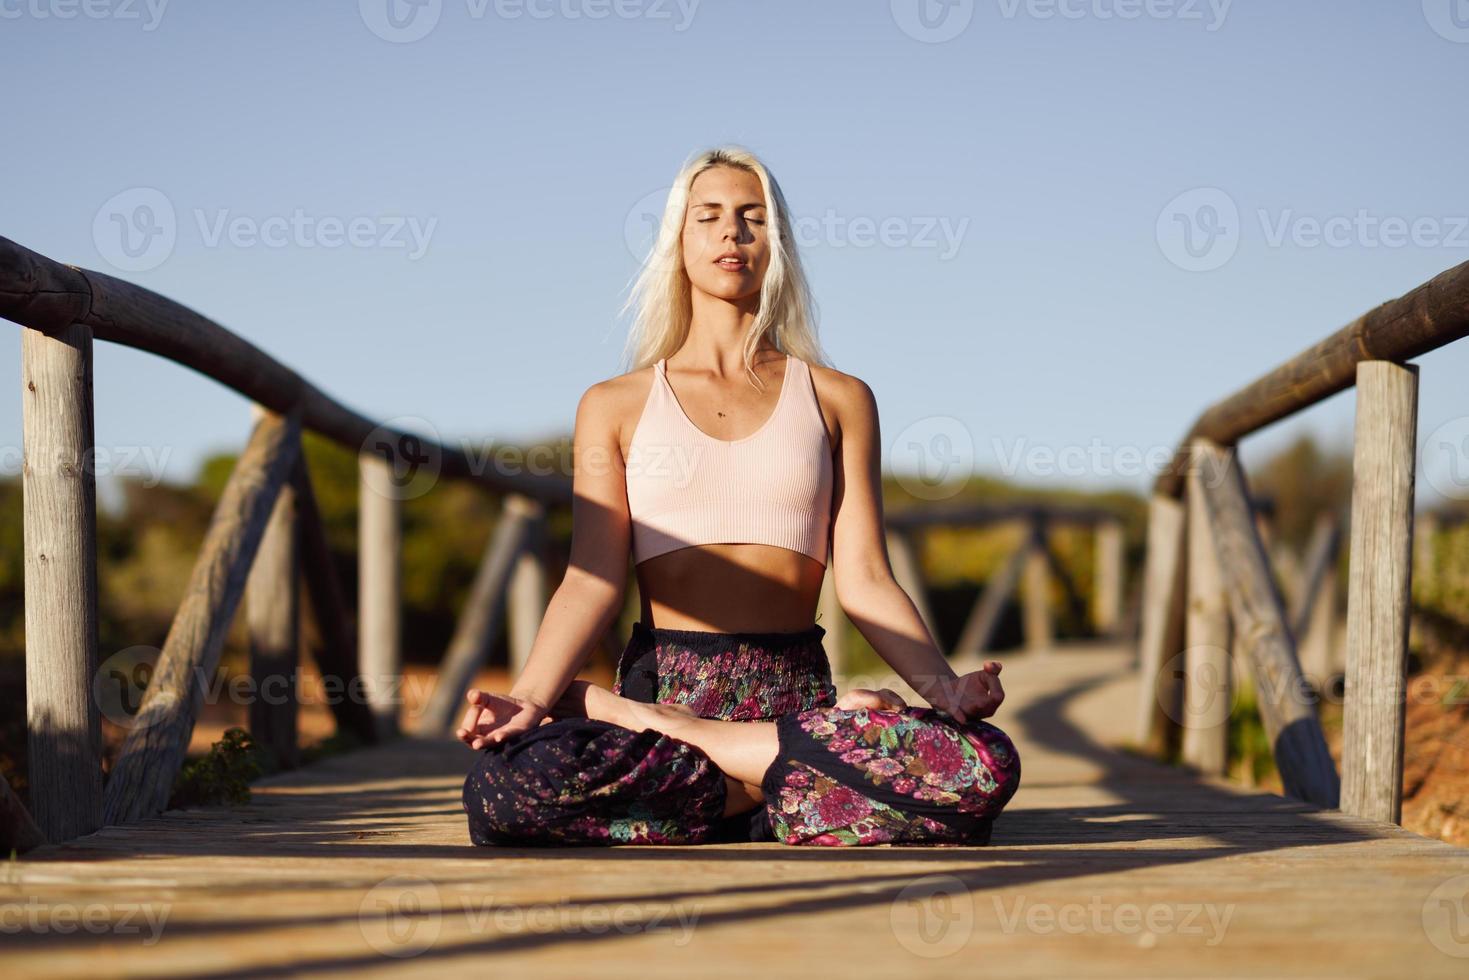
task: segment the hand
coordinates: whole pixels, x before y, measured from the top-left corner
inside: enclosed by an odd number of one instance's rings
[[[1004,692],[999,677],[1002,665],[996,661],[986,661],[981,670],[963,675],[941,685],[934,698],[929,698],[932,705],[963,723],[988,717],[994,714],[1004,699]]]
[[[898,694],[890,689],[875,690],[859,688],[853,688],[839,698],[835,706],[840,709],[848,709],[865,708],[879,710],[896,711],[908,706],[905,700]]]
[[[477,750],[537,727],[546,716],[548,709],[527,699],[511,695],[502,695],[471,689],[465,696],[470,705],[455,735],[469,747]]]

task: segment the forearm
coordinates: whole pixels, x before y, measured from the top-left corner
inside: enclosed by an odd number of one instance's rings
[[[571,569],[551,598],[524,668],[509,693],[547,708],[558,699],[585,664],[595,646],[609,627],[622,602],[624,591],[607,582]]]
[[[931,702],[947,689],[951,691],[957,676],[930,633],[912,600],[889,574],[863,579],[840,590],[838,598],[843,610],[882,659],[916,692]]]

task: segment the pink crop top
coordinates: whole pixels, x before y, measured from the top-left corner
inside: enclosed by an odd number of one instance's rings
[[[630,444],[626,467],[626,490],[632,525],[632,547],[635,564],[673,550],[711,543],[762,543],[799,551],[826,565],[829,553],[832,470],[830,442],[806,362],[787,354],[785,374],[774,411],[761,427],[743,439],[721,441],[701,431],[685,413],[667,380],[664,358],[655,363],[654,381]]]

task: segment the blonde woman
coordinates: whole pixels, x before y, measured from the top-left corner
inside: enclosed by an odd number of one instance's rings
[[[988,721],[1003,699],[999,663],[956,676],[893,575],[886,554],[881,501],[878,412],[867,384],[827,366],[817,344],[809,295],[782,190],[760,159],[740,147],[724,147],[696,155],[674,180],[655,245],[633,288],[632,371],[590,387],[576,412],[572,551],[567,574],[551,600],[524,671],[506,695],[473,690],[458,737],[481,754],[463,789],[472,842],[482,845],[665,844],[759,840],[818,845],[986,843],[995,816],[1016,792],[1020,769],[1015,746]],[[828,563],[840,604],[880,656],[932,706],[908,706],[893,691],[856,690],[838,700],[814,616]],[[621,607],[631,554],[642,605],[610,691],[573,679]]]

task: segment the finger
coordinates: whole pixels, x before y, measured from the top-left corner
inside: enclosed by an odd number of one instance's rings
[[[991,660],[984,663],[984,669],[993,674],[999,674],[1003,666],[1000,662]]]

